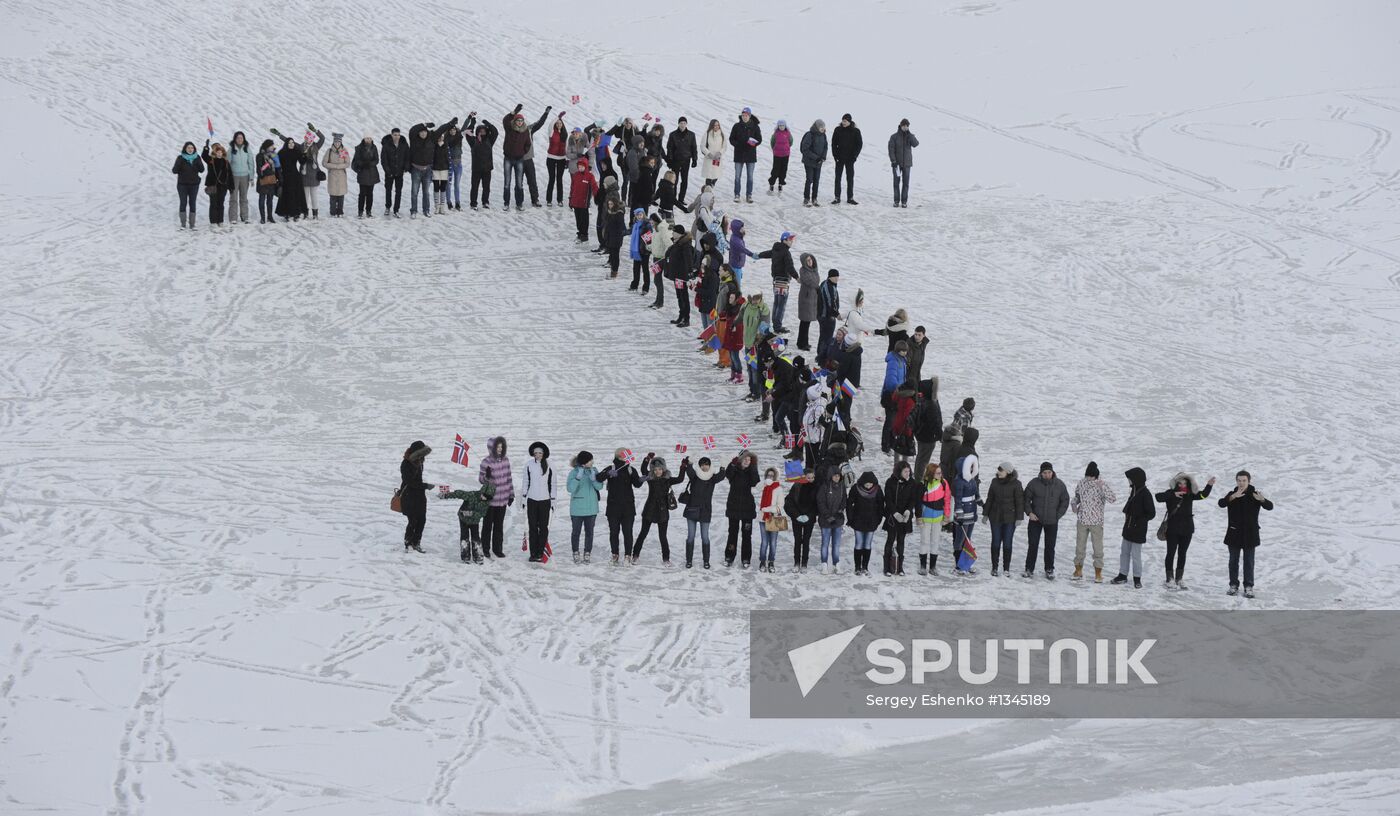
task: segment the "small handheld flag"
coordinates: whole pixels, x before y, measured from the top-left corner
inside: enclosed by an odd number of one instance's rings
[[[747,450],[752,442],[751,437],[747,434],[740,434],[736,439],[742,450]]]
[[[860,391],[851,383],[849,379],[843,379],[840,384],[839,387],[842,393],[853,399]]]
[[[468,466],[468,454],[470,447],[460,434],[456,435],[451,455],[451,461],[464,467]]]
[[[623,449],[621,458],[626,464],[631,465],[635,462],[635,455],[631,449]]]
[[[575,94],[570,97],[570,102],[573,106],[579,104],[580,99],[579,95]]]
[[[716,448],[717,444],[714,436],[710,435],[707,435],[702,438],[702,443],[705,450],[712,450]]]
[[[688,449],[686,444],[678,442],[675,446],[675,452],[679,454],[685,454]]]
[[[651,121],[653,117],[652,116],[649,112],[648,113],[644,113],[643,117],[644,121]]]
[[[794,434],[790,433],[786,433],[784,436],[784,449],[792,449],[796,441]]]

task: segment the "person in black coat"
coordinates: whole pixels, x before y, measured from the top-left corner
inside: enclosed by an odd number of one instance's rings
[[[791,254],[791,246],[797,235],[790,232],[784,232],[779,240],[770,249],[754,256],[758,259],[771,259],[771,276],[774,288],[774,296],[771,312],[771,323],[775,334],[785,334],[789,332],[783,325],[783,321],[790,283],[799,276]]]
[[[656,205],[661,216],[667,220],[673,220],[676,204],[675,171],[668,169],[656,186],[656,191],[650,203]]]
[[[1130,491],[1122,511],[1124,515],[1123,538],[1120,550],[1120,573],[1112,580],[1112,584],[1124,584],[1128,580],[1130,567],[1135,588],[1141,588],[1141,556],[1142,548],[1147,539],[1149,522],[1156,516],[1156,508],[1152,494],[1146,484],[1146,475],[1142,468],[1134,467],[1124,473],[1130,484]],[[967,428],[965,434],[973,429]]]
[[[475,125],[475,112],[469,116],[463,129],[464,139],[470,148],[472,177],[469,202],[472,209],[476,209],[478,205],[478,189],[481,194],[480,205],[489,208],[490,200],[491,173],[494,168],[493,149],[500,132],[492,123],[484,120]]]
[[[1229,587],[1227,594],[1235,596],[1240,588],[1239,566],[1242,559],[1244,568],[1243,589],[1246,598],[1254,598],[1254,553],[1260,542],[1258,517],[1261,510],[1272,511],[1274,504],[1253,486],[1249,472],[1241,469],[1236,476],[1236,489],[1217,501],[1219,506],[1227,509],[1227,529],[1224,541],[1229,549]]]
[[[713,495],[716,486],[725,480],[725,472],[713,470],[710,458],[702,457],[697,461],[698,468],[692,468],[687,458],[682,465],[682,475],[688,480],[683,495],[685,507],[683,515],[687,522],[686,555],[685,567],[692,568],[695,536],[698,528],[702,543],[702,563],[704,569],[710,569],[710,546],[709,529],[712,512]]]
[[[431,453],[431,448],[420,440],[412,443],[405,452],[400,465],[401,483],[399,491],[402,512],[407,518],[404,539],[404,547],[422,553],[421,540],[425,525],[427,504],[425,491],[434,489],[436,485],[423,482],[423,470],[425,457]]]
[[[726,515],[728,526],[725,560],[726,567],[732,566],[738,547],[739,538],[742,533],[741,565],[744,569],[748,569],[751,558],[753,522],[757,515],[753,490],[761,480],[755,457],[752,453],[745,451],[730,462],[726,469],[725,476],[729,483],[729,491],[726,501]]]
[[[922,475],[925,468],[930,461],[941,436],[943,425],[943,417],[937,395],[938,387],[938,377],[919,380],[914,410],[912,416],[914,437],[917,445],[914,472]]]
[[[745,171],[747,172],[747,184],[744,194],[747,202],[752,203],[753,176],[757,155],[757,146],[762,143],[762,134],[759,120],[747,106],[730,130],[729,141],[733,148],[734,176],[734,202],[740,202],[741,179]]]
[[[351,162],[351,170],[355,172],[358,188],[357,217],[372,217],[374,186],[380,181],[379,152],[371,136],[367,135],[356,145]]]
[[[678,317],[670,322],[680,328],[690,327],[690,298],[687,286],[696,265],[695,249],[691,238],[680,225],[676,225],[672,231],[680,230],[680,235],[667,250],[664,263],[666,277],[674,281],[678,311]]]
[[[232,169],[223,145],[216,143],[211,146],[207,139],[201,157],[209,170],[205,179],[205,189],[210,198],[209,211],[209,220],[211,225],[221,225],[224,220],[224,205],[226,195],[232,191],[233,187]]]
[[[690,170],[698,165],[698,151],[694,132],[689,130],[687,118],[683,116],[678,119],[677,129],[671,133],[667,139],[665,154],[667,167],[675,173],[677,196],[678,200],[685,200],[688,189],[688,175]]]
[[[284,219],[300,220],[309,214],[300,165],[302,154],[301,150],[292,139],[285,137],[283,147],[277,152],[281,171],[279,198],[276,213]]]
[[[671,476],[667,469],[665,460],[648,454],[643,464],[648,492],[643,505],[641,526],[635,545],[631,551],[629,563],[636,564],[648,533],[652,525],[656,526],[662,554],[663,566],[670,567],[668,533],[669,515],[672,508],[673,495],[670,488],[684,480],[684,475]],[[689,458],[682,461],[682,469],[689,468]]]
[[[847,497],[847,522],[855,532],[854,553],[856,575],[867,575],[874,534],[886,517],[885,496],[874,471],[864,471]]]
[[[193,142],[185,142],[175,161],[171,173],[177,175],[177,190],[179,197],[179,207],[181,227],[194,228],[197,208],[197,197],[201,179],[205,166]]]
[[[831,152],[835,167],[835,196],[831,204],[839,204],[841,200],[841,185],[844,170],[847,180],[847,203],[854,205],[859,203],[853,199],[854,187],[854,165],[863,147],[863,142],[860,129],[854,123],[850,113],[845,113],[832,133],[831,140]]]
[[[884,485],[884,528],[887,533],[884,560],[884,575],[903,576],[904,545],[907,535],[912,532],[915,519],[920,516],[923,486],[912,478],[912,466],[907,461],[896,463],[893,472]]]
[[[403,182],[403,174],[409,170],[409,140],[401,132],[399,128],[394,128],[390,133],[385,135],[381,140],[379,161],[383,170],[386,193],[384,208],[386,217],[391,213],[398,218]]]
[[[625,217],[621,204],[616,200],[608,200],[604,228],[604,245],[608,254],[608,265],[610,272],[610,277],[617,277],[620,265],[620,251],[627,231]]]
[[[716,249],[716,239],[712,234],[707,233],[701,237],[700,279],[697,289],[697,302],[703,328],[708,328],[713,321],[711,314],[716,307],[722,269],[725,265],[723,257]]]
[[[794,541],[794,569],[799,572],[805,572],[809,557],[811,537],[817,520],[816,486],[813,473],[805,472],[801,480],[793,483],[784,500],[784,513],[791,518]]]
[[[633,544],[633,523],[636,514],[635,495],[634,489],[643,485],[643,476],[622,457],[626,454],[625,449],[618,448],[611,464],[596,475],[596,480],[607,484],[607,496],[605,514],[608,522],[613,565],[617,565],[619,558],[619,536],[625,545],[622,553],[630,555]]]
[[[1192,475],[1181,472],[1174,477],[1168,489],[1154,495],[1156,501],[1165,505],[1166,543],[1166,587],[1180,589],[1187,589],[1182,580],[1187,551],[1194,533],[1194,518],[1192,510],[1194,503],[1208,497],[1216,481],[1212,475],[1204,489],[1199,489]]]

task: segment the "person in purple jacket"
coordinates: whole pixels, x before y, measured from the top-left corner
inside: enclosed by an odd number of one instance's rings
[[[507,442],[503,435],[488,440],[488,455],[482,460],[479,470],[479,482],[483,484],[490,482],[494,487],[494,492],[484,519],[481,537],[483,551],[486,558],[504,558],[503,540],[505,511],[514,500],[513,479],[510,464],[507,458]]]
[[[748,249],[744,237],[746,233],[744,222],[736,218],[730,222],[730,235],[728,255],[729,263],[735,278],[736,288],[742,287],[743,272],[747,259],[756,257],[754,253]]]

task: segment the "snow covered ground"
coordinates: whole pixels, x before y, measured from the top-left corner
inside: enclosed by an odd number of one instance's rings
[[[678,438],[753,432],[752,413],[678,332],[571,242],[568,212],[468,213],[424,221],[342,221],[180,233],[170,161],[210,115],[224,136],[314,122],[351,138],[477,110],[496,119],[516,103],[572,107],[570,121],[644,113],[730,122],[741,105],[796,129],[852,112],[868,144],[856,171],[861,207],[801,208],[799,167],[785,195],[734,207],[760,248],[787,228],[881,318],[901,305],[934,334],[925,369],[941,376],[945,409],[976,395],[983,458],[1031,470],[1048,458],[1072,484],[1091,458],[1113,479],[1138,464],[1159,484],[1179,467],[1226,480],[1245,466],[1279,505],[1265,520],[1257,608],[1394,608],[1399,600],[1397,330],[1400,320],[1400,101],[1393,42],[1400,11],[1393,3],[1211,2],[737,2],[601,8],[532,0],[493,4],[347,0],[257,5],[0,1],[0,139],[8,159],[0,194],[0,812],[138,814],[576,812],[591,813],[1202,813],[1393,813],[1400,808],[1399,728],[1387,721],[766,721],[747,718],[747,612],[764,608],[1215,608],[1245,605],[1224,595],[1223,513],[1202,510],[1185,593],[1048,583],[663,572],[652,540],[639,568],[459,564],[452,507],[431,504],[423,557],[402,554],[401,518],[386,512],[403,447],[420,437],[436,447],[426,478],[464,485],[475,475],[446,462],[452,435],[549,441],[560,464],[577,448],[670,451]],[[905,115],[921,140],[909,210],[890,210],[883,141]]]

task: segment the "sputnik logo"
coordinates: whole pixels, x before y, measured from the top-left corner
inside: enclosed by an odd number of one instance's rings
[[[864,626],[862,624],[790,650],[788,654],[801,694],[805,698],[841,655]]]

